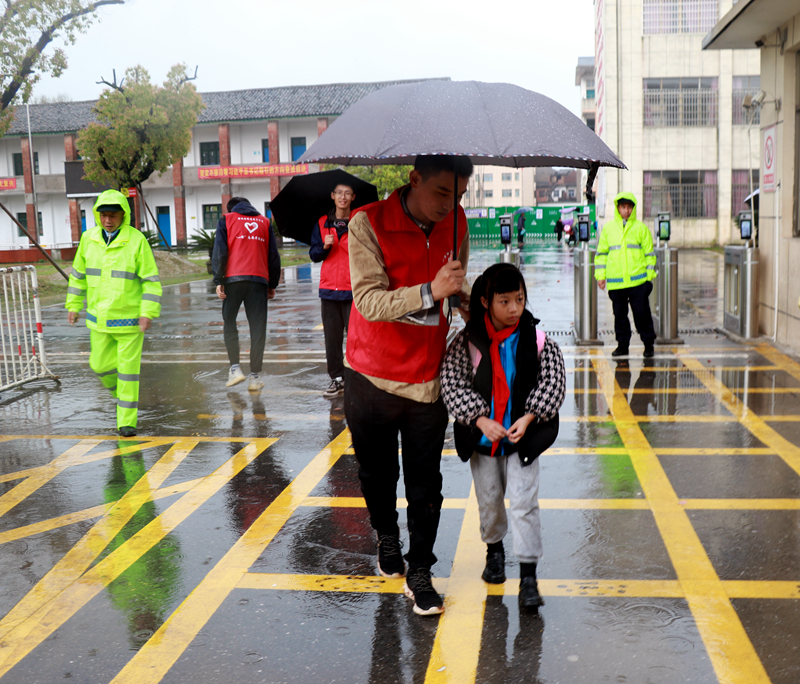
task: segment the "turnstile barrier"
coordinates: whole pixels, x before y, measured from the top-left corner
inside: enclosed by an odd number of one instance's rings
[[[745,245],[731,245],[724,248],[724,313],[723,324],[725,329],[743,338],[753,338],[758,336],[758,249]]]

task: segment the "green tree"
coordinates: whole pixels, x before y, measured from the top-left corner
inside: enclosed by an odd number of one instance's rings
[[[377,187],[379,200],[390,194],[396,189],[408,183],[409,173],[414,166],[409,165],[377,165],[373,166],[352,166],[342,167],[346,171],[359,178],[376,186]],[[334,165],[329,168],[339,168]]]
[[[133,187],[139,188],[155,172],[162,173],[188,153],[191,143],[191,130],[205,106],[187,74],[185,65],[179,64],[171,68],[163,86],[151,84],[148,72],[140,66],[128,69],[119,85],[115,81],[103,92],[93,110],[98,120],[79,133],[77,147],[84,160],[84,178],[100,185],[110,185],[119,189]]]
[[[71,45],[75,43],[78,35],[86,30],[96,16],[95,10],[103,5],[124,4],[125,0],[2,0],[0,21],[0,135],[5,133],[13,121],[15,104],[28,102],[34,85],[45,73],[57,77],[67,68],[66,52],[59,48],[45,55],[45,50],[56,37]]]

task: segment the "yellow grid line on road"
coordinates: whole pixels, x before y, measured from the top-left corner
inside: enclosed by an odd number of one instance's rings
[[[351,442],[349,431],[345,429],[303,469],[250,526],[155,633],[112,680],[113,684],[139,684],[145,681],[153,684],[160,681],[189,645],[213,614],[235,588],[249,568],[267,547],[302,502],[336,462]]]
[[[171,532],[191,514],[207,501],[277,439],[254,439],[162,513],[74,581],[47,603],[8,632],[0,643],[0,677],[4,676],[10,669],[28,655],[40,644],[62,626],[105,588]],[[31,591],[36,592],[38,584]]]
[[[599,381],[614,416],[619,434],[627,447],[637,476],[649,503],[657,526],[671,560],[711,662],[719,680],[728,684],[769,684],[769,678],[733,607],[711,562],[668,478],[631,410],[607,360],[598,355],[594,361]]]

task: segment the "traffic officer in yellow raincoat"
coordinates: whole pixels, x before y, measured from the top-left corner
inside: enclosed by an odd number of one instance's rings
[[[654,344],[656,337],[648,298],[653,288],[652,280],[656,277],[656,259],[651,232],[647,225],[636,219],[636,199],[632,192],[621,192],[615,199],[615,218],[604,225],[599,239],[595,261],[595,276],[601,289],[607,288],[612,302],[615,321],[615,333],[618,347],[611,353],[613,357],[627,356],[632,333],[628,313],[629,303],[634,319],[635,325],[644,345],[644,358],[654,357]]]
[[[107,190],[98,197],[93,210],[97,225],[83,234],[74,260],[69,282],[66,304],[70,325],[77,321],[86,299],[87,311],[87,326],[90,330],[91,347],[90,366],[111,393],[117,406],[117,427],[121,436],[135,436],[137,425],[140,369],[144,332],[160,314],[162,289],[153,253],[144,235],[130,225],[130,210],[127,198],[116,190]]]

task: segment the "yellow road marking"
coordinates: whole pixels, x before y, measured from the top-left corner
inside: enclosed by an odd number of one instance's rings
[[[730,598],[771,599],[800,599],[800,583],[789,581],[725,581],[723,585]]]
[[[784,371],[796,379],[800,381],[800,364],[768,344],[759,344],[755,347],[759,353],[773,363],[778,368]]]
[[[796,422],[800,421],[800,415],[766,415],[759,418],[765,422]]]
[[[349,431],[345,430],[322,450],[264,511],[157,631],[112,680],[113,684],[139,684],[144,681],[154,684],[160,681],[219,607],[303,501],[351,443]]]
[[[702,510],[800,510],[800,499],[787,499],[776,498],[772,499],[685,499],[680,502],[685,509]]]
[[[73,524],[97,518],[105,514],[116,502],[110,502],[105,504],[67,514],[28,525],[0,532],[0,545]],[[152,499],[156,500],[172,496],[187,491],[198,484],[203,478],[192,480],[160,489],[153,493]]]
[[[667,551],[670,557],[710,659],[719,680],[728,684],[769,684],[769,678],[744,629],[685,511],[627,402],[607,360],[597,355],[594,361],[598,379],[616,421],[618,431],[629,452],[633,466],[649,503]]]
[[[319,324],[319,325],[313,327],[312,330],[316,331],[318,330],[322,330],[324,329],[324,325],[323,324]]]
[[[697,456],[710,455],[714,456],[719,455],[771,455],[775,453],[772,449],[760,447],[744,448],[719,448],[713,447],[711,448],[654,448],[653,451],[658,455],[678,455]]]
[[[256,457],[277,440],[273,439],[256,439],[242,449],[147,525],[63,590],[56,597],[10,631],[0,643],[0,678],[4,675],[113,581],[172,531],[200,506],[213,496]]]
[[[392,579],[376,576],[343,576],[292,574],[278,574],[249,572],[243,574],[236,587],[241,589],[306,591],[337,592],[370,593],[403,593],[404,579]],[[443,592],[446,587],[446,580],[439,578],[434,578],[434,583],[438,591]]]
[[[783,437],[735,396],[731,392],[718,378],[698,374],[698,378],[705,384],[723,406],[748,430],[759,440],[770,448],[788,464],[796,473],[800,474],[800,448]],[[695,359],[685,358],[684,363],[696,373],[700,371],[700,365]]]
[[[544,596],[569,597],[630,597],[643,598],[647,597],[658,598],[683,598],[684,594],[679,581],[675,580],[552,580],[538,579],[540,593]],[[514,596],[518,595],[518,582],[508,579],[504,585],[487,585],[489,595],[502,595]]]
[[[440,618],[425,679],[426,684],[472,684],[475,680],[480,648],[487,589],[481,577],[485,554],[485,546],[480,539],[480,524],[477,500],[473,486],[466,506],[460,535],[445,598],[445,612]]]
[[[25,597],[16,604],[0,621],[0,638],[51,600],[78,578],[104,550],[108,544],[124,527],[144,504],[152,499],[152,494],[190,453],[196,442],[179,442],[171,447],[103,516],[42,578]]]

